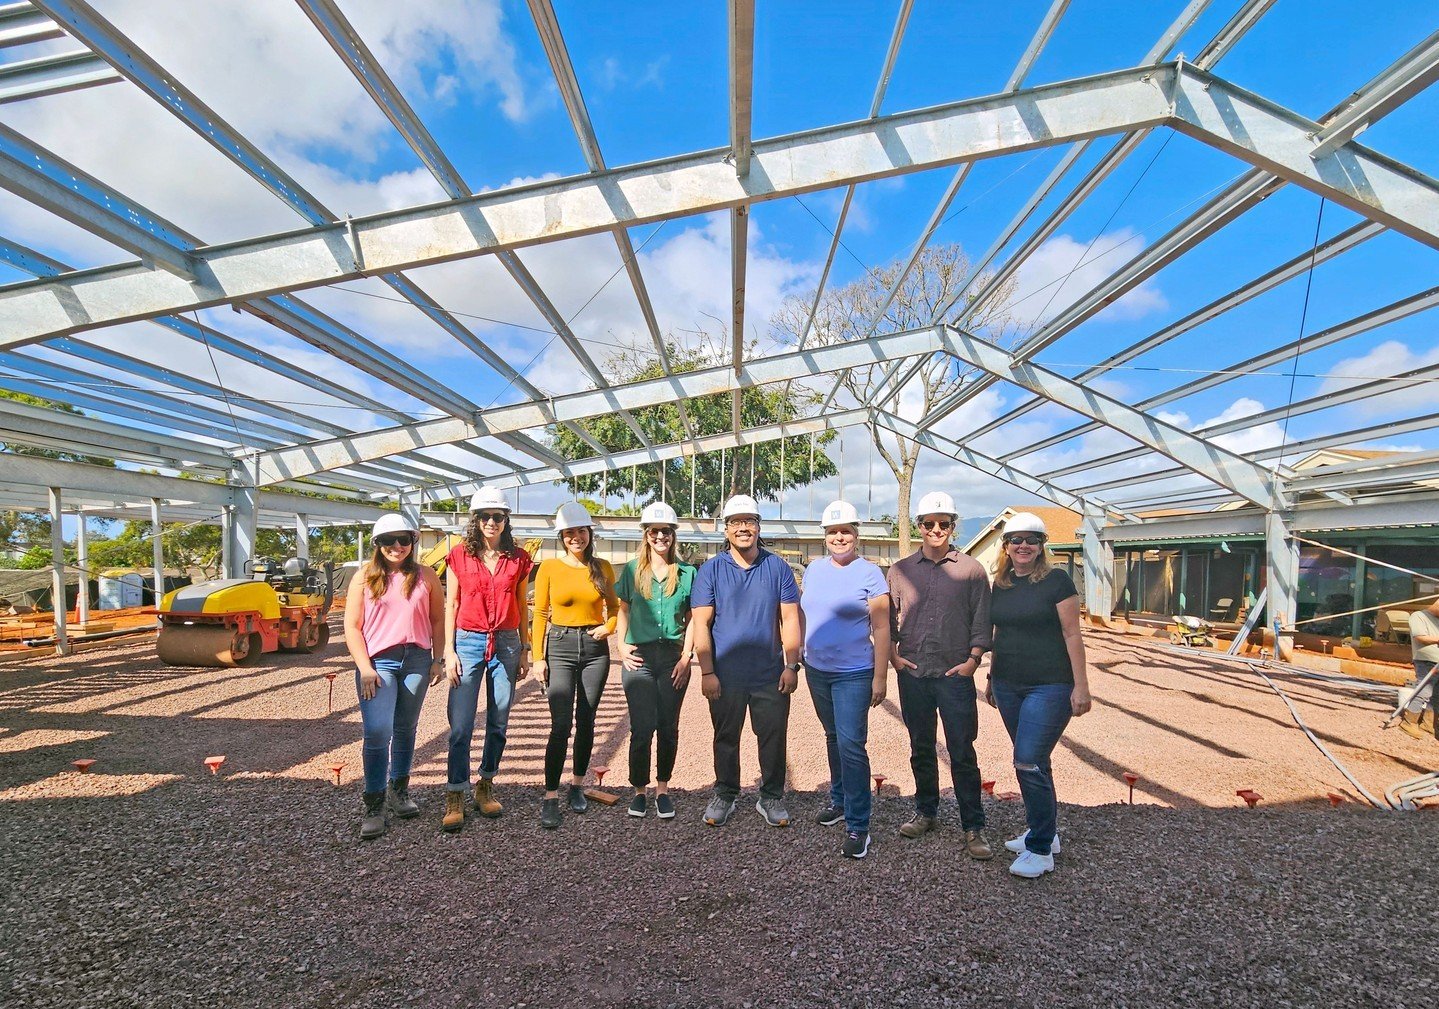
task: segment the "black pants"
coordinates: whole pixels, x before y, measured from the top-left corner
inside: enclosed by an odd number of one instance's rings
[[[722,797],[733,800],[740,791],[740,738],[747,710],[758,742],[761,777],[760,793],[763,798],[782,799],[785,787],[787,727],[791,695],[781,694],[777,682],[766,685],[748,688],[722,682],[721,698],[710,702],[714,736],[715,792]]]
[[[650,759],[653,740],[658,736],[655,765],[657,781],[668,782],[675,764],[678,742],[678,720],[686,688],[675,688],[672,673],[680,654],[680,642],[661,641],[637,645],[643,664],[639,670],[623,670],[622,681],[630,716],[629,771],[631,785],[640,790],[650,783]]]
[[[610,657],[607,641],[596,641],[586,628],[551,625],[547,634],[545,658],[548,664],[547,698],[551,716],[551,726],[545,753],[545,786],[547,791],[557,791],[561,780],[572,726],[574,730],[573,774],[581,779],[587,773],[593,747],[595,719],[609,671]]]
[[[977,830],[985,827],[985,816],[981,798],[981,781],[974,744],[978,731],[977,689],[972,677],[917,677],[901,671],[898,676],[901,711],[910,739],[912,771],[916,782],[915,808],[918,815],[937,816],[939,795],[936,715],[943,724],[955,792],[964,830]]]

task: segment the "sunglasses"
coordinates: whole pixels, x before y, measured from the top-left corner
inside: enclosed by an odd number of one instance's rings
[[[374,542],[379,546],[383,548],[398,546],[413,546],[413,538],[409,535],[386,535],[375,538]]]
[[[1005,542],[1010,545],[1022,545],[1037,546],[1044,542],[1042,538],[1036,535],[1013,535],[1005,538]]]
[[[645,531],[649,536],[659,538],[659,537],[672,538],[676,535],[676,529],[669,527],[651,527]]]
[[[953,528],[953,522],[946,520],[925,520],[920,522],[921,527],[927,530],[936,530],[947,531]]]
[[[507,517],[507,513],[503,512],[477,512],[476,517],[477,521],[481,523],[503,523]]]

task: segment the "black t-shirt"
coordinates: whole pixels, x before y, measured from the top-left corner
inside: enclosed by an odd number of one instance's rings
[[[1008,682],[1031,685],[1073,682],[1073,675],[1056,604],[1078,594],[1073,581],[1065,572],[1053,568],[1040,582],[1035,583],[1026,578],[1013,578],[1009,589],[993,586],[990,616],[995,629],[992,651],[992,675]]]

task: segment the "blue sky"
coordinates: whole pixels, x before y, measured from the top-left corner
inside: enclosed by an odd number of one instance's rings
[[[116,0],[96,6],[338,212],[356,215],[441,199],[439,189],[291,1],[220,5],[163,0]],[[466,0],[420,5],[344,0],[340,3],[475,190],[586,171],[524,3]],[[606,4],[561,0],[554,5],[607,163],[616,166],[728,145],[724,2]],[[300,219],[127,84],[0,107],[0,119],[210,243],[297,227]],[[1053,312],[1162,234],[1247,167],[1192,140],[1159,130],[1114,173],[1022,272],[1017,315],[1030,322],[1046,303]],[[1369,5],[1281,0],[1216,68],[1217,74],[1306,115],[1319,116],[1436,28],[1435,5],[1418,0]],[[760,2],[756,24],[754,135],[761,138],[865,117],[898,6],[894,3]],[[1058,371],[1073,373],[1311,246],[1320,199],[1289,186],[1039,357]],[[1000,91],[1049,2],[986,3],[918,0],[882,110],[896,112]],[[1302,277],[1144,357],[1106,380],[1108,391],[1132,402],[1299,336],[1307,282]],[[564,349],[533,329],[544,321],[489,259],[414,270],[411,276],[547,391],[566,392],[581,380]],[[706,217],[632,231],[664,327],[681,335],[728,319],[728,221]],[[752,213],[749,336],[772,347],[766,320],[784,297],[810,291],[828,246],[840,191],[759,205]],[[596,237],[527,251],[524,259],[597,358],[644,333],[612,242]],[[485,368],[376,281],[303,296],[376,342],[429,369],[482,405],[515,397]],[[1135,65],[1183,7],[1183,0],[1074,0],[1027,82],[1033,85]],[[1312,333],[1434,284],[1436,251],[1388,234],[1314,271],[1303,332]],[[908,252],[954,170],[948,169],[861,186],[831,282],[841,284]],[[936,238],[980,254],[1064,152],[1056,148],[977,163]],[[1432,318],[1423,314],[1299,359],[1300,375],[1383,374],[1439,360]],[[79,266],[127,258],[108,244],[0,193],[0,233]],[[1439,112],[1439,89],[1432,89],[1363,135],[1363,142],[1426,173],[1439,173],[1431,125]],[[225,310],[200,313],[211,324],[426,416],[433,411],[258,323]],[[1288,374],[1252,376],[1164,408],[1187,426],[1283,404],[1291,394]],[[1430,410],[1428,389],[1293,420],[1291,439]],[[372,427],[375,419],[223,359],[226,386],[294,403],[340,423]],[[920,480],[963,488],[967,514],[985,514],[1022,495],[927,457]],[[976,446],[1002,452],[1075,421],[1058,410],[1039,411]],[[1239,7],[1239,0],[1215,0],[1176,48],[1192,57]],[[957,437],[1023,397],[1000,389],[957,416],[945,432]],[[138,324],[86,335],[85,340],[154,352],[161,330]],[[1101,434],[1030,459],[1037,470],[1094,454],[1123,440]],[[868,479],[862,433],[847,435],[848,487]],[[1338,377],[1295,378],[1296,400],[1344,385]],[[1326,205],[1320,239],[1357,223],[1354,213]],[[1235,446],[1270,445],[1279,435],[1272,427],[1235,437]],[[1436,448],[1432,434],[1398,438],[1394,446]],[[164,351],[183,365],[195,348],[178,342]],[[886,511],[894,492],[881,480],[874,510]],[[1113,141],[1100,140],[1080,166],[1092,164]]]

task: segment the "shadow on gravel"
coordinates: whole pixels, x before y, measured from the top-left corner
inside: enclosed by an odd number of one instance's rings
[[[839,858],[840,831],[810,822],[821,794],[793,793],[794,827],[772,830],[745,803],[723,830],[699,822],[704,795],[677,791],[678,818],[664,822],[597,807],[546,833],[531,819],[538,788],[501,788],[501,799],[519,815],[469,821],[458,835],[438,832],[440,787],[418,789],[422,814],[374,842],[357,841],[356,790],[288,779],[244,780],[222,777],[181,781],[159,792],[95,800],[50,800],[0,805],[7,856],[0,864],[0,910],[8,935],[0,960],[0,1001],[7,1005],[389,1006],[394,1004],[528,1006],[934,1006],[958,1004],[1080,1006],[1170,1005],[1255,1006],[1310,1004],[1401,1007],[1429,1005],[1433,969],[1425,942],[1393,943],[1396,928],[1411,933],[1432,921],[1432,891],[1425,887],[1435,818],[1303,805],[1224,809],[1136,806],[1062,807],[1063,850],[1053,875],[1029,882],[1009,876],[1005,854],[982,864],[964,855],[953,805],[944,803],[941,830],[912,842],[896,836],[910,804],[896,797],[875,804],[873,849],[862,863]],[[989,800],[986,805],[995,842],[1023,829],[1020,803]]]

